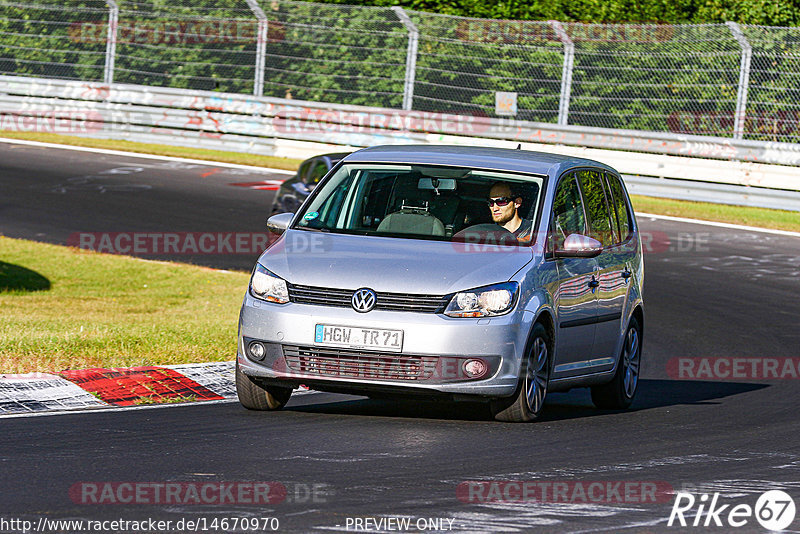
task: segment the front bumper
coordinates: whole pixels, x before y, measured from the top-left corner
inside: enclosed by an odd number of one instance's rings
[[[478,319],[454,318],[432,313],[374,311],[363,314],[350,309],[291,303],[280,305],[258,300],[248,294],[244,300],[240,316],[237,358],[241,370],[249,376],[260,377],[265,384],[294,386],[302,384],[321,389],[354,393],[386,392],[399,394],[464,395],[490,398],[511,396],[516,390],[520,364],[533,318],[533,313],[515,310],[504,316]],[[402,352],[390,353],[364,349],[353,350],[322,347],[313,343],[317,324],[341,325],[353,327],[404,330]],[[462,364],[468,359],[480,359],[488,364],[488,371],[478,379],[471,378],[463,372]],[[248,354],[247,345],[252,340],[263,342],[270,348],[260,362]]]

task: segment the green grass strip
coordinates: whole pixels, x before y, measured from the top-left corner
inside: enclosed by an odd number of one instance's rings
[[[186,264],[146,261],[130,257],[101,254],[60,246],[0,237],[0,362],[0,373],[48,372],[95,367],[119,367],[219,361],[235,359],[238,312],[250,278],[247,273],[222,272]]]
[[[639,212],[720,222],[774,229],[800,232],[800,212],[751,207],[747,207],[649,197],[634,195],[632,201],[635,211]]]

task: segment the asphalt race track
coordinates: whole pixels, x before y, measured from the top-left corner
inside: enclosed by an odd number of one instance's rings
[[[180,162],[128,157],[0,143],[0,182],[3,191],[0,197],[0,230],[4,235],[67,245],[73,238],[80,244],[80,234],[111,233],[141,234],[175,232],[193,232],[266,233],[266,219],[272,200],[272,191],[250,189],[228,184],[285,179],[291,175]],[[145,257],[157,259],[171,259],[217,267],[250,270],[259,254],[192,254],[188,251],[175,256],[149,255]]]
[[[737,504],[755,505],[760,493],[779,488],[800,499],[800,377],[797,367],[800,343],[800,238],[641,218],[640,227],[653,238],[646,258],[644,374],[634,406],[627,412],[596,411],[586,390],[549,395],[543,421],[529,425],[497,424],[481,405],[402,403],[327,394],[297,395],[282,413],[256,413],[228,403],[0,419],[0,518],[13,518],[194,520],[277,517],[280,532],[356,531],[356,519],[411,518],[412,531],[435,523],[463,532],[765,532],[753,516],[740,528],[667,527],[675,496],[640,503],[632,496],[581,499],[573,489],[627,482],[637,489],[648,483],[697,495],[719,493],[719,504],[729,504],[721,519]],[[75,232],[262,232],[272,192],[228,186],[232,182],[280,179],[286,177],[231,169],[0,143],[0,231],[4,235],[64,244]],[[238,482],[276,482],[286,488],[286,498],[272,505],[226,504],[86,504],[69,489],[80,483]],[[539,502],[469,501],[456,491],[464,481],[504,482],[571,483],[569,498]],[[255,254],[175,256],[175,260],[249,271]],[[699,366],[678,375],[681,358],[707,358],[705,375]],[[778,359],[777,373],[764,378],[762,360]],[[798,519],[786,531],[800,532]],[[693,521],[696,507],[685,516]]]

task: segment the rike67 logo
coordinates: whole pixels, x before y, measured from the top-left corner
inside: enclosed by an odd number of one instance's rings
[[[667,525],[685,527],[728,527],[739,528],[751,524],[754,518],[761,527],[773,531],[783,531],[794,522],[796,511],[795,504],[791,496],[781,490],[771,490],[760,495],[754,506],[744,503],[734,504],[730,503],[724,504],[720,503],[720,494],[702,494],[698,497],[690,493],[682,492],[677,493]]]

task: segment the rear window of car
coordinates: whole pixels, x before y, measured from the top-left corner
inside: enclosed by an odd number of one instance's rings
[[[616,241],[611,220],[611,213],[607,196],[604,185],[604,181],[602,173],[596,170],[586,170],[577,172],[583,195],[585,209],[589,224],[590,235],[602,243],[604,247],[613,245]]]
[[[563,248],[564,241],[570,234],[585,234],[586,230],[583,205],[580,192],[574,174],[570,174],[560,181],[554,197],[552,222],[549,234],[551,241],[548,250],[552,251]]]
[[[306,181],[306,185],[313,187],[317,185],[320,181],[327,173],[329,169],[325,161],[320,159],[315,161]]]
[[[620,241],[624,241],[629,237],[631,232],[630,223],[629,208],[624,190],[620,181],[619,177],[611,174],[606,175],[612,194],[612,203],[614,207],[614,214],[618,223],[620,237]]]

